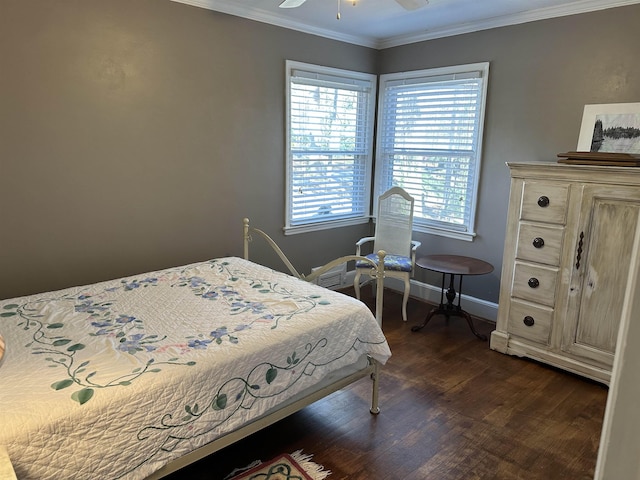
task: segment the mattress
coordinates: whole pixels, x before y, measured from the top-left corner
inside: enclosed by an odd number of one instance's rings
[[[369,308],[357,300],[239,258],[227,257],[81,287],[0,301],[0,332],[6,343],[5,357],[0,370],[0,445],[6,446],[19,479],[142,479],[172,461],[278,407],[292,397],[367,354],[384,364],[391,354],[384,336]]]

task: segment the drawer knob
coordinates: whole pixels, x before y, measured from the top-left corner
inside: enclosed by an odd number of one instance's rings
[[[530,327],[534,325],[535,322],[533,317],[529,316],[525,316],[523,320],[523,322],[525,325]]]
[[[532,243],[535,248],[542,248],[544,245],[544,239],[540,237],[535,237]]]
[[[539,281],[537,278],[533,277],[529,279],[528,282],[529,287],[533,288],[537,288],[539,285]]]
[[[540,196],[537,202],[540,207],[547,207],[549,204],[549,198],[546,196]]]

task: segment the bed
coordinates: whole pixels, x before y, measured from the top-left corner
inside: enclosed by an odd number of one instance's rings
[[[354,255],[335,260],[308,277],[298,273],[267,234],[253,227],[244,219],[244,257],[225,257],[95,284],[0,301],[0,334],[5,339],[5,355],[0,370],[0,446],[6,446],[18,479],[159,479],[260,429],[361,378],[372,378],[371,413],[378,413],[378,369],[392,354],[381,329],[382,282],[378,282],[376,317],[361,301],[318,286],[309,281],[340,262],[354,260]],[[257,234],[272,245],[292,272],[291,276],[250,261],[248,245]],[[381,279],[384,270],[372,264]]]

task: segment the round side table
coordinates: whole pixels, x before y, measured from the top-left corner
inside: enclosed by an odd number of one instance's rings
[[[440,314],[444,315],[447,319],[452,316],[456,316],[465,318],[473,334],[478,338],[485,341],[488,340],[486,336],[477,332],[474,326],[470,314],[462,309],[460,303],[460,298],[462,294],[462,280],[465,275],[481,275],[491,273],[494,269],[491,264],[482,260],[472,257],[453,255],[430,255],[416,259],[415,264],[422,268],[437,272],[442,273],[442,282],[440,304],[429,312],[422,324],[412,327],[412,331],[418,331],[425,327],[434,315]],[[444,303],[445,291],[445,276],[449,274],[449,285],[446,291],[447,304]],[[454,279],[456,275],[459,277],[458,292],[454,289]],[[457,295],[458,298],[457,305],[453,304]]]

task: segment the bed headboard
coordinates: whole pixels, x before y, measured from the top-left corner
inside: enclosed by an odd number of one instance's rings
[[[343,256],[333,260],[312,272],[308,275],[300,274],[296,269],[273,239],[265,232],[249,225],[249,218],[243,218],[243,235],[244,259],[249,261],[249,243],[253,241],[252,233],[264,239],[274,250],[286,266],[291,274],[296,277],[305,281],[313,281],[321,275],[331,269],[337,266],[350,261],[363,261],[370,264],[372,271],[370,275],[376,280],[376,318],[379,324],[382,325],[382,317],[384,278],[384,258],[387,253],[383,250],[377,251],[378,259],[377,263],[367,257],[354,255]]]

